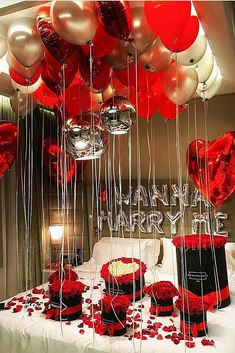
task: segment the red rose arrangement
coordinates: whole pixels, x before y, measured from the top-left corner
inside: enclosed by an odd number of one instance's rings
[[[116,296],[108,295],[101,299],[100,302],[101,309],[109,313],[113,311],[113,312],[118,313],[122,312],[126,312],[128,308],[131,303],[127,297],[125,296]]]
[[[104,280],[110,282],[108,283],[113,283],[126,284],[133,283],[133,280],[137,280],[141,277],[143,276],[147,269],[146,265],[143,262],[136,258],[131,258],[121,257],[123,258],[118,258],[111,261],[110,261],[102,266],[101,272],[101,276]],[[121,261],[125,264],[136,263],[140,266],[139,267],[135,272],[126,274],[121,276],[114,276],[110,273],[109,268],[109,266],[114,262],[118,262],[116,261]]]
[[[175,304],[176,308],[182,312],[192,315],[200,315],[210,309],[210,304],[204,301],[203,300],[203,299],[199,297],[198,298],[194,297],[196,298],[183,298],[185,299],[180,298],[176,300]]]
[[[82,283],[78,281],[75,281],[65,280],[62,284],[60,280],[56,280],[49,286],[49,290],[51,297],[55,297],[59,296],[62,291],[62,296],[66,298],[71,297],[73,297],[77,295],[81,295],[85,287],[86,286]]]
[[[73,281],[77,281],[78,277],[77,273],[71,269],[65,267],[64,269],[60,269],[52,273],[48,278],[49,283],[53,283],[55,281],[62,281],[66,279],[67,280]]]
[[[227,238],[223,236],[211,236],[207,234],[200,234],[202,235],[196,234],[191,234],[193,235],[178,236],[174,237],[173,242],[174,245],[178,248],[197,249],[201,248],[203,249],[207,249],[212,247],[219,248],[224,246],[227,241]]]
[[[151,297],[154,297],[163,300],[167,300],[176,296],[179,295],[178,291],[174,285],[169,281],[159,281],[145,288],[145,292]]]

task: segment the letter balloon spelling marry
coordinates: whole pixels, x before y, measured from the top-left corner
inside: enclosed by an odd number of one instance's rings
[[[217,208],[226,200],[230,197],[235,190],[235,131],[231,131],[224,134],[213,141],[205,141],[201,139],[195,140],[189,145],[187,153],[187,161],[189,173],[194,184],[199,190],[214,207]]]

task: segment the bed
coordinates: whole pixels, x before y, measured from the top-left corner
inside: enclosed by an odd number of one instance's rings
[[[83,325],[82,320],[76,320],[68,323],[64,322],[58,322],[51,320],[46,320],[43,311],[44,304],[48,299],[42,294],[33,293],[29,291],[17,295],[16,297],[8,299],[5,303],[12,304],[11,309],[0,311],[0,353],[89,353],[93,352],[100,353],[151,353],[181,353],[191,350],[185,346],[185,342],[181,341],[176,346],[171,339],[164,338],[167,334],[162,327],[174,324],[179,331],[179,317],[168,317],[151,320],[152,323],[161,322],[162,326],[159,331],[163,338],[162,340],[156,338],[156,336],[152,338],[148,336],[146,340],[141,340],[137,338],[130,339],[133,329],[129,328],[126,336],[116,337],[101,336],[94,333],[93,329]],[[212,313],[208,313],[209,339],[214,339],[215,347],[201,345],[201,338],[194,339],[196,345],[193,349],[193,352],[198,353],[206,352],[211,353],[235,353],[235,327],[234,323],[235,311],[235,278],[233,269],[229,263],[229,281],[231,296],[231,306]],[[96,249],[94,249],[93,258],[88,262],[76,268],[80,280],[89,288],[84,295],[83,312],[87,313],[90,303],[90,299],[94,303],[98,302],[103,293],[104,283],[99,274],[100,265],[97,261],[97,257]],[[157,280],[170,280],[177,284],[176,273],[165,273],[163,267],[156,266],[149,269],[146,274],[146,283],[149,284]],[[140,302],[136,302],[132,308],[133,312],[130,317],[137,314],[142,314],[142,328],[145,329],[149,323],[150,317],[149,310],[150,300],[147,296]],[[26,298],[32,304],[25,305],[21,311],[17,312],[13,312],[17,305],[21,305]],[[48,284],[46,283],[39,288],[47,289]],[[233,261],[230,257],[228,261]],[[117,245],[115,248],[117,252]]]

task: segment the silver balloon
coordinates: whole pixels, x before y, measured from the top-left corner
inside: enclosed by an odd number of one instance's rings
[[[163,86],[164,92],[168,99],[175,104],[182,105],[188,103],[195,93],[197,88],[198,82],[198,76],[196,70],[192,67],[182,65],[178,63],[173,62],[165,71],[163,77]]]
[[[79,45],[83,45],[91,43],[96,31],[96,16],[93,8],[89,2],[85,1],[53,1],[51,8],[51,13],[50,11],[53,26],[58,34],[63,38],[69,42]]]
[[[108,137],[106,132],[102,129],[100,125],[98,116],[89,112],[85,112],[80,116],[73,117],[67,120],[65,125],[63,129],[65,135],[66,147],[67,151],[74,159],[79,160],[87,160],[100,158],[106,150],[108,141]]]
[[[192,226],[192,234],[210,234],[210,223],[208,218],[208,214],[209,213],[205,212],[201,214],[199,213],[194,212],[196,213],[193,213]],[[203,226],[203,231],[202,229]]]
[[[136,227],[140,228],[139,229],[142,233],[146,233],[146,228],[145,230],[144,224],[146,220],[146,217],[144,212],[142,211],[138,211],[140,212],[132,212],[131,216],[130,227],[131,231],[134,232],[136,231]]]
[[[41,65],[41,60],[35,63],[35,64],[28,68],[23,65],[18,61],[10,50],[8,50],[6,55],[6,59],[9,66],[11,68],[17,73],[23,77],[27,79],[29,79],[33,77],[38,71]]]
[[[173,206],[177,206],[177,198],[181,204],[187,207],[188,205],[189,207],[189,184],[184,184],[183,186],[183,190],[181,191],[179,187],[176,184],[170,185],[173,192],[171,196],[171,200],[170,204]]]
[[[30,85],[25,85],[27,86],[21,85],[19,84],[12,79],[11,80],[12,87],[16,90],[21,92],[22,93],[29,94],[35,92],[40,86],[42,82],[41,75],[39,78],[34,84]]]
[[[120,135],[127,133],[136,120],[136,112],[134,107],[126,98],[119,96],[115,96],[107,100],[102,106],[100,112],[101,123],[104,128],[105,129],[112,134]]]
[[[9,28],[8,33],[8,44],[11,51],[19,62],[25,67],[29,67],[33,65],[40,60],[44,52],[44,48],[39,35],[37,31],[34,19],[28,18],[21,18],[13,21]]]
[[[118,40],[117,43],[115,47],[113,49],[106,57],[106,59],[110,67],[115,70],[116,69],[125,69],[128,65],[134,61],[134,57],[130,55],[129,55],[123,51],[120,40],[119,42]]]
[[[213,97],[218,91],[221,85],[222,81],[222,77],[220,72],[216,63],[215,62],[214,68],[210,76],[206,82],[204,83],[199,83],[197,89],[197,94],[205,100],[207,100]]]
[[[151,206],[157,206],[158,204],[158,200],[161,201],[163,205],[167,206],[169,205],[168,196],[168,185],[164,184],[163,186],[162,184],[162,189],[160,192],[160,188],[159,190],[158,185],[152,185],[152,189],[150,195]]]
[[[171,234],[173,235],[177,234],[177,223],[180,219],[182,215],[181,214],[180,212],[176,212],[175,214],[171,214],[168,210],[165,214],[165,216],[169,219],[171,227]]]
[[[170,51],[164,46],[159,37],[156,40],[150,49],[138,57],[140,63],[143,67],[146,70],[152,72],[158,72],[167,68],[170,64],[172,59]]]
[[[204,55],[206,51],[207,45],[207,41],[205,35],[200,34],[196,39],[194,42],[188,49],[177,54],[177,60],[180,64],[188,66],[189,65],[193,65],[200,61]]]
[[[7,50],[7,30],[3,24],[0,24],[0,58],[2,58],[5,54]]]
[[[144,207],[149,206],[148,197],[148,195],[145,187],[141,185],[138,185],[133,195],[133,198],[132,205],[137,206],[137,205],[142,203]]]
[[[164,219],[163,214],[161,211],[154,211],[148,213],[147,222],[147,233],[154,233],[155,230],[158,234],[164,234],[164,231],[161,225],[162,225]]]
[[[153,44],[156,38],[156,34],[152,30],[148,24],[144,11],[143,7],[132,8],[132,30],[130,34],[131,41],[126,41],[128,42],[122,41],[121,46],[126,53],[134,57],[136,56],[136,52],[140,55],[149,49]]]
[[[207,81],[211,74],[214,66],[215,60],[213,55],[209,47],[209,45],[204,55],[201,59],[196,65],[195,63],[195,68],[197,72],[198,76],[198,80],[203,83]]]
[[[10,104],[12,109],[18,117],[19,116],[24,117],[32,110],[33,110],[36,105],[35,101],[34,103],[33,95],[21,93],[14,90],[15,91],[12,91],[10,98]]]
[[[228,218],[227,214],[223,212],[218,212],[214,215],[215,221],[215,226],[214,233],[212,234],[217,235],[224,236],[228,236],[228,232],[224,230],[222,230],[224,227],[224,222],[223,224],[222,220],[227,220]]]

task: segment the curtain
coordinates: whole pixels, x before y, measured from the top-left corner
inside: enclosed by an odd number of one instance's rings
[[[0,102],[1,120],[9,120],[18,124],[20,134],[17,160],[12,167],[3,177],[0,181],[0,202],[1,207],[0,224],[0,301],[19,292],[33,287],[42,283],[42,271],[45,261],[45,252],[41,251],[48,247],[48,238],[45,233],[48,228],[48,200],[46,196],[48,192],[47,187],[47,183],[43,183],[42,160],[42,134],[44,131],[44,122],[47,117],[52,115],[39,109],[34,110],[25,118],[18,119],[14,114],[10,106],[8,98],[0,96]]]

